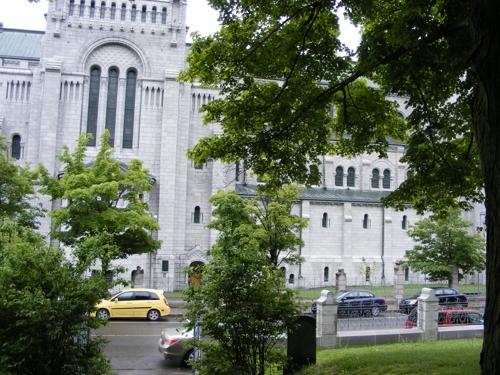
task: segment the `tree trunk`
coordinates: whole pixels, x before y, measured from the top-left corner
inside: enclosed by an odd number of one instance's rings
[[[451,278],[448,281],[448,287],[453,289],[458,290],[459,280],[459,269],[457,265],[455,264],[451,264],[450,266],[452,270]]]
[[[485,203],[487,212],[486,223],[487,230],[486,261],[487,282],[483,348],[481,354],[482,375],[500,374],[500,293],[500,240],[499,236],[500,204],[500,72],[498,65],[500,58],[500,34],[498,30],[498,22],[500,18],[500,1],[494,0],[477,0],[475,9],[471,17],[471,30],[475,44],[475,49],[471,58],[472,73],[477,77],[478,85],[472,110],[474,126],[485,184]]]

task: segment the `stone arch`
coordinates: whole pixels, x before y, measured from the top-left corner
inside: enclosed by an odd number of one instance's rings
[[[145,52],[143,50],[137,43],[129,39],[112,37],[107,37],[89,43],[81,49],[78,60],[78,67],[79,71],[85,72],[85,69],[89,62],[89,56],[97,50],[103,47],[110,45],[120,46],[128,49],[135,53],[138,59],[139,63],[137,63],[133,66],[129,65],[125,67],[120,66],[120,58],[114,59],[114,64],[120,67],[120,71],[124,71],[128,68],[135,68],[140,76],[149,76],[151,71],[151,63]],[[111,66],[104,66],[108,68]]]

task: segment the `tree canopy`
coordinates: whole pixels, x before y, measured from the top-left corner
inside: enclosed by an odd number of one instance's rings
[[[44,211],[40,205],[32,206],[36,199],[35,192],[35,186],[38,182],[40,172],[45,171],[44,167],[40,164],[34,171],[29,164],[22,166],[14,159],[6,156],[8,148],[4,141],[6,137],[0,136],[0,216],[16,221],[20,226],[28,226],[34,228],[38,227],[38,218],[44,216]]]
[[[445,214],[449,206],[470,208],[472,202],[485,202],[487,209],[487,298],[484,345],[481,360],[483,374],[500,373],[499,317],[500,298],[495,291],[500,289],[500,239],[497,228],[500,215],[499,127],[500,79],[496,62],[500,57],[500,35],[497,30],[500,2],[485,0],[340,0],[288,0],[273,2],[256,0],[242,1],[208,0],[212,7],[219,11],[220,31],[207,37],[195,35],[188,60],[190,66],[180,74],[180,79],[220,89],[220,98],[203,106],[205,123],[220,122],[223,132],[202,140],[187,153],[197,164],[214,160],[230,163],[242,160],[245,168],[269,179],[269,184],[277,186],[289,182],[318,183],[318,177],[309,166],[321,164],[321,155],[332,154],[351,156],[365,152],[377,152],[384,158],[390,136],[405,141],[408,146],[403,160],[409,165],[408,179],[384,201],[401,209],[409,202],[420,212],[427,210]],[[353,22],[361,27],[362,38],[358,51],[349,51],[340,41],[337,13],[340,9]],[[389,100],[392,95],[404,97],[412,112],[404,121],[396,119],[397,106]],[[334,105],[336,116],[327,115]],[[339,140],[332,143],[332,133]]]
[[[122,170],[120,162],[112,159],[113,150],[108,143],[109,132],[107,130],[101,138],[101,146],[94,160],[90,163],[86,162],[86,147],[91,135],[83,133],[79,138],[77,146],[72,154],[65,145],[59,158],[66,166],[63,176],[59,179],[44,175],[45,188],[41,189],[55,199],[60,199],[65,203],[61,208],[52,210],[49,215],[54,219],[52,235],[64,245],[71,247],[79,265],[88,269],[100,261],[102,274],[107,274],[112,261],[125,258],[133,254],[141,254],[156,251],[161,243],[153,238],[152,233],[159,229],[158,222],[148,214],[148,204],[141,200],[142,195],[152,189],[151,180],[147,169],[143,168],[141,161],[134,159]]]
[[[466,230],[471,227],[472,223],[462,219],[460,211],[452,210],[447,217],[432,217],[416,222],[407,233],[417,243],[413,249],[407,251],[405,255],[407,260],[404,264],[416,272],[422,272],[429,276],[431,281],[447,280],[450,287],[456,287],[465,274],[485,271],[485,239],[478,233],[471,235]]]
[[[295,252],[295,246],[302,244],[297,232],[307,224],[295,215],[290,214],[291,203],[297,195],[297,188],[289,187],[272,196],[262,196],[265,206],[256,199],[249,200],[240,197],[233,191],[216,193],[210,200],[215,207],[213,211],[215,218],[208,226],[219,231],[216,242],[207,253],[209,261],[203,268],[201,277],[186,290],[188,311],[185,317],[189,320],[188,327],[200,327],[202,335],[212,340],[195,340],[194,344],[203,350],[203,358],[193,364],[200,374],[242,374],[263,375],[269,366],[283,367],[287,362],[286,354],[274,348],[294,325],[301,310],[300,302],[296,302],[296,293],[285,286],[284,273],[277,267],[279,261],[299,262],[300,258]]]

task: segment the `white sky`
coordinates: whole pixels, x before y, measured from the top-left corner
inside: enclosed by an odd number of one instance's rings
[[[9,28],[35,30],[45,30],[45,22],[44,13],[46,13],[48,8],[48,0],[42,0],[38,3],[31,3],[27,0],[0,0],[0,22],[3,22],[4,28]],[[189,26],[189,32],[198,31],[203,35],[207,35],[212,33],[218,29],[217,19],[218,13],[207,5],[207,0],[187,0],[188,4],[187,17],[187,26]],[[351,25],[343,20],[341,15],[342,35],[342,41],[354,50],[359,40],[359,35],[356,29]]]

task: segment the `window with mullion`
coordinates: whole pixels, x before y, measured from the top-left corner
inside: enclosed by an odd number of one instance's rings
[[[118,76],[119,74],[117,69],[110,69],[108,76],[108,89],[107,96],[106,115],[105,128],[109,131],[110,135],[108,142],[111,147],[114,147],[115,132],[116,116],[117,102],[118,80]]]
[[[88,115],[87,120],[87,133],[93,134],[93,139],[89,141],[88,146],[96,146],[96,135],[98,112],[99,94],[101,71],[99,67],[92,68],[90,76],[89,91]]]
[[[134,122],[135,104],[136,85],[137,73],[132,70],[127,72],[127,74],[125,100],[124,124],[123,129],[123,139],[122,148],[132,148]]]

